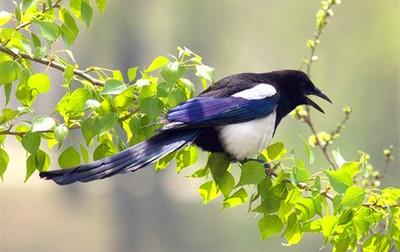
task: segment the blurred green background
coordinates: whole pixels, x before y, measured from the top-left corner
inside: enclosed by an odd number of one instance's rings
[[[35,175],[24,185],[25,160],[17,157],[25,155],[19,144],[9,139],[6,144],[12,158],[4,181],[0,186],[0,251],[205,251],[319,251],[323,245],[320,237],[306,236],[300,245],[288,248],[281,245],[284,240],[278,237],[261,242],[257,227],[258,217],[247,213],[247,206],[222,211],[220,201],[203,206],[196,190],[200,182],[176,175],[172,168],[158,174],[152,169],[145,169],[133,175],[118,176],[104,181],[61,187],[39,180]],[[230,74],[249,71],[260,72],[286,68],[298,68],[304,56],[309,55],[304,43],[314,32],[315,14],[321,3],[315,0],[302,1],[176,0],[135,0],[131,1],[110,1],[104,15],[96,15],[90,29],[84,29],[72,49],[82,69],[91,65],[99,65],[111,68],[126,69],[131,66],[146,66],[158,55],[175,54],[177,46],[185,46],[203,56],[205,63],[216,68],[218,79]],[[378,168],[383,169],[382,149],[393,143],[397,157],[383,181],[385,186],[399,186],[400,106],[400,2],[396,0],[377,1],[366,0],[362,1],[346,1],[336,9],[335,14],[322,37],[322,43],[317,53],[321,59],[313,66],[312,80],[332,98],[334,105],[318,101],[326,109],[326,115],[313,114],[319,130],[331,130],[342,118],[341,106],[350,105],[354,110],[351,120],[336,145],[347,159],[356,158],[358,149],[370,153],[372,163]],[[305,125],[288,117],[281,125],[274,140],[284,141],[287,148],[303,155],[303,146],[300,136],[308,137],[309,133]],[[53,94],[44,96],[37,103],[39,112],[50,113],[56,100],[46,100],[63,95],[53,88]],[[1,0],[0,9],[12,10],[11,0]],[[72,141],[78,140],[81,136],[77,134],[72,136]],[[59,80],[55,71],[53,81]]]

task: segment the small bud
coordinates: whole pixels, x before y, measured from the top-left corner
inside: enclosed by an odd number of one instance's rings
[[[324,147],[332,143],[332,139],[331,135],[324,131],[317,133],[317,136],[313,135],[309,137],[308,141],[310,145],[310,146],[314,147],[319,143],[323,147]]]
[[[373,183],[374,188],[375,187],[379,187],[381,184],[382,183],[378,180],[375,180]]]
[[[315,135],[311,135],[308,140],[309,145],[313,147],[315,147],[317,144],[317,137]]]
[[[340,134],[338,133],[334,133],[334,135],[333,133],[331,137],[333,141],[334,140],[335,140],[339,138],[340,136]]]
[[[343,110],[343,111],[346,115],[350,115],[352,111],[352,108],[348,106],[344,106],[342,110]]]
[[[383,150],[383,154],[386,160],[392,160],[394,158],[393,153],[393,146],[390,146],[390,147]]]
[[[305,110],[304,106],[298,106],[291,114],[292,117],[298,120],[303,121],[308,117],[308,113],[306,109]]]
[[[312,48],[310,49],[315,48],[316,42],[314,40],[310,39],[311,40],[308,40],[306,44],[308,48]]]
[[[311,59],[312,61],[316,61],[320,58],[318,56],[314,55],[313,55]]]

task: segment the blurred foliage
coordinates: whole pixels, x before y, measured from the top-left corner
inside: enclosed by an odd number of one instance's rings
[[[82,26],[89,26],[97,8],[101,12],[105,10],[107,0],[85,0],[24,0],[15,4],[14,12],[0,10],[0,81],[5,97],[5,107],[0,116],[0,177],[4,177],[10,157],[4,145],[6,137],[16,137],[27,152],[25,181],[35,172],[47,170],[51,161],[48,152],[55,147],[59,153],[58,163],[63,169],[89,162],[89,147],[93,147],[92,159],[97,160],[106,157],[146,139],[155,133],[163,122],[163,115],[171,108],[193,97],[195,84],[186,77],[192,71],[204,88],[214,81],[214,70],[202,63],[202,58],[188,49],[179,47],[177,56],[157,57],[145,68],[133,66],[124,71],[95,66],[81,70],[69,48],[73,44]],[[313,232],[321,235],[325,244],[331,244],[333,251],[388,251],[393,248],[400,249],[400,188],[379,188],[382,176],[369,162],[369,155],[360,151],[356,160],[345,160],[339,150],[328,149],[339,137],[351,115],[352,109],[346,105],[343,109],[344,119],[331,131],[317,131],[307,107],[299,107],[292,113],[293,117],[305,123],[313,133],[304,144],[307,155],[307,160],[298,159],[295,152],[288,153],[283,143],[272,144],[255,160],[250,160],[242,164],[232,164],[224,154],[218,153],[209,154],[206,166],[195,171],[190,177],[205,180],[198,190],[205,204],[222,195],[224,208],[231,208],[248,202],[250,211],[260,215],[259,228],[262,240],[279,233],[287,240],[286,245],[298,244],[305,233]],[[318,60],[316,49],[320,42],[320,37],[333,13],[332,7],[341,3],[337,0],[324,1],[316,16],[316,33],[306,44],[311,53],[302,63],[310,75],[312,63]],[[35,102],[46,94],[54,85],[49,77],[49,68],[61,71],[63,77],[61,85],[65,92],[50,115],[36,115]],[[188,146],[157,161],[156,167],[158,171],[167,168],[171,161],[175,160],[178,173],[194,164],[198,159],[199,151],[195,146]],[[310,167],[314,165],[316,148],[322,152],[327,165],[312,174]],[[83,140],[73,145],[63,145],[71,130],[81,130]],[[393,158],[391,147],[383,151],[387,165]],[[10,99],[16,99],[20,105],[16,108],[8,108]],[[39,70],[39,65],[45,66],[45,70]]]

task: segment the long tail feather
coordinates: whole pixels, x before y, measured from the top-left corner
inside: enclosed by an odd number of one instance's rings
[[[195,130],[191,130],[189,131],[174,131],[162,132],[154,136],[148,140],[142,142],[110,157],[96,161],[90,164],[82,165],[75,168],[44,172],[39,173],[41,178],[53,180],[60,185],[70,184],[76,182],[87,182],[95,180],[102,179],[118,174],[136,171],[152,163],[174,151],[179,149],[186,145],[190,144],[196,139],[200,132]]]

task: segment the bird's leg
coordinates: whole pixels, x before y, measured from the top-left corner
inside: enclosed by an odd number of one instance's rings
[[[247,162],[250,161],[254,161],[258,162],[264,166],[265,170],[267,170],[271,168],[270,164],[262,159],[258,158],[246,158],[245,160],[241,162],[242,164],[242,165]]]

